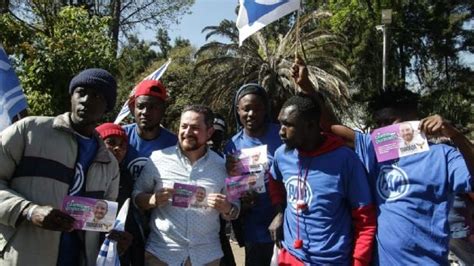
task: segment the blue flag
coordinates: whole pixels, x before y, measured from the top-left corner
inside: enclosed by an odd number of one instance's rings
[[[280,18],[300,8],[300,0],[240,0],[240,8],[236,24],[239,31],[239,45],[242,45],[243,41],[251,35],[267,25]]]
[[[17,77],[8,57],[2,46],[0,46],[0,131],[1,131],[10,125],[14,117],[20,112],[28,107],[26,98],[22,90],[18,77]]]

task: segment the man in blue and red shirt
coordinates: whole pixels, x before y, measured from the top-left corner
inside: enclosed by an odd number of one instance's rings
[[[235,95],[233,108],[239,130],[229,141],[225,147],[224,151],[226,155],[233,154],[245,148],[250,148],[262,145],[267,145],[267,154],[269,165],[272,163],[275,150],[282,144],[278,134],[279,128],[279,124],[271,123],[270,114],[270,105],[269,98],[264,88],[257,84],[250,83],[242,86]],[[270,264],[271,259],[273,252],[273,243],[268,228],[275,214],[272,204],[269,197],[269,187],[270,179],[268,173],[269,169],[265,169],[265,175],[264,175],[266,191],[262,193],[247,194],[242,197],[242,208],[240,220],[243,224],[243,229],[246,260],[245,266],[265,266]],[[237,239],[239,240],[239,228],[235,222],[233,224]]]
[[[281,124],[280,135],[284,143],[275,153],[272,169],[272,176],[278,181],[283,182],[286,190],[286,199],[287,205],[284,211],[284,231],[283,250],[279,253],[279,265],[327,264],[348,265],[369,265],[371,258],[372,244],[376,228],[375,218],[375,208],[372,204],[372,198],[365,169],[355,153],[344,145],[342,140],[334,136],[321,133],[320,124],[320,111],[318,103],[307,96],[294,96],[285,102],[278,118]]]
[[[360,158],[368,169],[377,205],[379,229],[377,233],[377,262],[381,265],[448,265],[448,249],[449,237],[448,214],[453,202],[456,193],[468,192],[472,191],[472,179],[468,169],[473,169],[473,145],[460,132],[439,116],[434,115],[421,120],[419,129],[428,135],[441,135],[450,138],[458,149],[449,145],[429,143],[430,151],[383,162],[377,162],[373,145],[369,135],[339,126],[334,126],[334,132],[343,136],[351,142]],[[384,119],[388,124],[392,116],[392,122],[400,122],[410,120],[417,120],[416,107],[416,102],[402,99],[414,98],[413,93],[407,92],[400,93],[388,93],[384,95],[387,101],[383,108],[376,110],[374,114],[379,124],[383,124]],[[408,93],[411,97],[402,97]],[[378,101],[383,102],[379,96]]]
[[[472,174],[474,170],[474,145],[448,122],[438,115],[421,119],[419,129],[429,136],[443,136],[451,139],[456,148],[443,144],[430,144],[430,151],[383,162],[377,162],[374,147],[369,134],[364,134],[333,122],[328,122],[326,130],[344,138],[346,144],[354,148],[369,174],[369,178],[377,208],[377,243],[375,265],[448,265],[448,249],[449,237],[448,214],[456,193],[472,192]],[[404,121],[418,120],[417,95],[406,90],[386,92],[373,100],[370,105],[373,119],[379,128]],[[301,89],[309,94],[314,94],[303,63],[300,59],[294,67]]]

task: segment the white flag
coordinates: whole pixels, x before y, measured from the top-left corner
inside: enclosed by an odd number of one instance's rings
[[[239,31],[239,45],[241,46],[244,40],[257,31],[276,20],[300,8],[300,0],[239,0],[240,4],[239,12],[236,24]]]
[[[96,266],[120,266],[120,262],[119,257],[116,241],[106,238],[103,243],[100,249],[99,254],[96,261]],[[121,231],[125,231],[125,224],[129,208],[130,199],[127,199],[124,203],[119,212],[117,216],[116,220],[114,224],[113,230]]]
[[[149,75],[145,78],[143,79],[146,80],[159,80],[164,73],[171,62],[171,57],[166,63]],[[116,118],[114,122],[116,124],[120,124],[120,123],[123,119],[129,115],[130,111],[128,107],[128,99],[124,104]],[[129,96],[133,95],[136,89],[136,86],[135,86]]]

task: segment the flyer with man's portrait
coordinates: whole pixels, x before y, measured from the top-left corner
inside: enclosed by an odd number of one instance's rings
[[[79,230],[106,232],[111,230],[115,221],[118,207],[117,202],[103,200],[84,197],[70,196],[66,196],[63,201],[62,210],[72,216],[75,220],[73,228]]]
[[[268,167],[267,145],[261,145],[255,147],[243,149],[233,156],[238,158],[237,171],[236,175],[226,179],[226,184],[231,184],[227,186],[228,193],[241,194],[241,190],[249,191],[250,190],[255,191],[258,193],[266,193],[264,175]],[[241,185],[237,185],[240,181]]]
[[[425,135],[418,129],[419,121],[408,121],[373,130],[371,138],[375,151],[378,162],[396,159],[402,157],[424,152],[429,150],[429,146]]]
[[[242,166],[242,173],[256,172],[264,170],[267,166],[268,162],[267,153],[267,145],[261,145],[255,147],[242,149],[240,152],[239,158],[241,162]]]
[[[248,191],[256,191],[257,193],[261,193],[265,192],[264,179],[263,175],[265,175],[263,171],[260,172],[252,173],[239,176],[234,176],[226,178],[225,182],[226,184],[227,194],[230,200],[236,200],[240,198],[244,194]]]
[[[207,195],[205,187],[190,184],[178,183],[174,183],[174,192],[172,196],[172,206],[184,208],[208,208],[207,199]]]

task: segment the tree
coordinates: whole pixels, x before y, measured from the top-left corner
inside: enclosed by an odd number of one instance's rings
[[[206,73],[204,85],[201,91],[213,108],[219,109],[223,106],[227,106],[237,88],[246,83],[255,82],[266,88],[272,100],[273,110],[278,110],[286,98],[295,92],[291,76],[291,67],[298,44],[294,18],[288,18],[267,27],[253,35],[239,48],[238,43],[238,32],[234,22],[225,19],[217,26],[209,26],[204,28],[203,32],[207,32],[206,38],[213,36],[221,36],[226,38],[230,41],[226,43],[216,41],[210,42],[201,47],[197,53],[198,61],[195,68]],[[326,95],[330,103],[339,102],[343,111],[349,97],[348,84],[348,72],[342,63],[333,56],[332,50],[337,47],[342,47],[343,42],[342,38],[322,28],[314,27],[321,18],[329,16],[327,12],[315,11],[302,16],[300,20],[301,29],[300,38],[303,44],[311,80],[319,91]]]
[[[163,58],[167,58],[168,57],[168,53],[169,51],[172,47],[170,43],[170,39],[167,30],[162,29],[160,28],[157,33],[156,36],[156,40],[158,47],[159,47]]]
[[[139,25],[149,28],[155,27],[159,25],[163,28],[170,23],[175,23],[179,22],[181,16],[189,12],[189,7],[194,4],[194,0],[182,0],[178,1],[172,0],[163,0],[157,1],[153,0],[131,1],[111,0],[109,10],[113,13],[106,13],[103,15],[110,15],[112,18],[111,30],[113,42],[116,44],[118,43],[119,35],[121,33],[126,36]]]
[[[452,100],[461,95],[466,95],[466,91],[472,90],[472,83],[466,82],[469,75],[461,74],[467,72],[472,74],[472,70],[463,66],[459,60],[461,53],[472,53],[473,33],[472,28],[463,26],[468,22],[473,20],[474,2],[461,0],[453,1],[442,0],[436,1],[395,1],[391,0],[373,1],[364,1],[342,0],[340,1],[328,1],[327,8],[333,15],[329,20],[330,27],[337,33],[351,37],[347,38],[346,49],[341,51],[341,59],[347,64],[351,71],[351,87],[359,92],[352,97],[356,102],[364,103],[375,94],[381,92],[382,36],[376,32],[375,26],[380,24],[381,10],[388,7],[393,10],[392,24],[390,24],[387,83],[389,88],[408,89],[422,93],[424,101],[423,109],[429,113],[427,103],[433,104],[430,109],[445,112],[451,117],[455,117],[448,110],[461,110],[464,105],[461,101]],[[442,103],[445,107],[439,108],[441,98],[445,99]],[[465,117],[461,114],[458,118]],[[468,121],[461,122],[465,125]]]
[[[12,33],[16,42],[7,41],[5,46],[8,50],[13,52],[18,74],[29,102],[30,114],[35,115],[56,115],[69,109],[68,85],[72,77],[83,69],[91,67],[102,67],[114,73],[116,66],[115,52],[110,39],[107,34],[108,30],[108,18],[91,17],[85,9],[68,7],[60,9],[54,20],[48,21],[47,25],[40,22],[34,25],[38,30],[34,31],[20,23],[9,14],[0,15],[0,28],[5,29],[7,33]],[[5,37],[2,32],[0,36]]]
[[[162,58],[159,53],[155,52],[151,47],[152,43],[148,43],[142,40],[140,40],[135,36],[131,36],[128,41],[127,45],[122,48],[118,60],[118,75],[120,80],[125,81],[132,81],[138,76],[146,70],[151,64],[159,58]]]
[[[195,61],[193,56],[195,49],[190,44],[189,40],[180,38],[179,45],[172,46],[168,52],[168,57],[173,59],[165,74],[160,79],[167,89],[169,97],[167,101],[167,109],[166,114],[163,118],[162,124],[169,128],[176,129],[179,123],[179,119],[182,108],[187,104],[196,103],[203,103],[196,96],[200,88],[201,79],[199,74],[193,72]],[[160,67],[166,62],[167,58],[159,57],[152,61],[141,74],[135,76],[134,80],[127,86],[123,85],[119,94],[120,96],[118,100],[120,104],[124,103],[133,87],[154,71]],[[117,113],[119,107],[117,107]]]
[[[50,24],[49,21],[53,21],[59,10],[65,6],[76,6],[84,8],[92,15],[102,17],[111,17],[108,21],[108,33],[111,38],[114,49],[118,52],[119,42],[120,36],[127,38],[139,26],[143,26],[147,28],[153,28],[159,26],[164,29],[171,23],[177,23],[183,15],[189,12],[189,8],[194,4],[194,0],[182,0],[178,1],[172,0],[146,0],[136,1],[108,0],[104,1],[94,0],[87,1],[83,0],[77,1],[54,1],[38,0],[26,1],[14,0],[9,3],[9,12],[18,20],[32,28],[35,28],[36,21],[41,20],[44,25]]]

